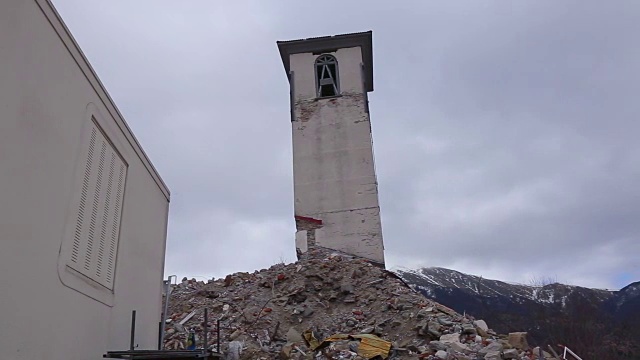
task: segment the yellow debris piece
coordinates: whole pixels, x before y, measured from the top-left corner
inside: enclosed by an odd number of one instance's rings
[[[349,335],[347,334],[335,334],[325,339],[319,344],[320,345],[313,347],[312,345],[311,347],[314,351],[329,345],[332,342],[340,341],[349,339]],[[306,333],[308,332],[306,332],[302,335],[306,337]]]
[[[391,342],[386,341],[375,335],[371,334],[360,334],[358,335],[351,335],[351,337],[356,339],[360,339],[360,343],[358,349],[358,354],[363,357],[370,359],[380,355],[384,360],[388,357],[391,346]]]
[[[312,330],[307,330],[302,334],[304,338],[307,342],[312,350],[315,350],[320,344],[319,340],[315,337]]]
[[[318,341],[313,335],[312,331],[308,330],[302,334],[314,351],[318,349],[323,348],[333,342],[334,342],[352,339],[356,339],[360,341],[358,348],[358,355],[359,355],[367,359],[375,358],[376,356],[380,356],[384,359],[388,358],[392,343],[372,334],[360,334],[356,335],[340,334],[335,334],[325,339],[320,344]]]

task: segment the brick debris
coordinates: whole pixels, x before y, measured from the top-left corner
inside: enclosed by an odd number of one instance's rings
[[[242,272],[206,282],[185,279],[172,288],[164,341],[164,349],[185,349],[190,333],[195,333],[199,349],[203,347],[204,329],[204,308],[208,309],[208,348],[215,349],[217,333],[220,330],[221,350],[227,359],[297,359],[400,359],[461,360],[538,359],[539,349],[530,349],[524,332],[499,335],[492,331],[483,320],[477,320],[467,314],[462,315],[415,292],[394,274],[361,259],[320,247],[313,247],[296,262],[289,264],[282,263],[251,273]],[[546,359],[554,359],[550,353],[541,352]],[[215,328],[219,320],[220,329]]]

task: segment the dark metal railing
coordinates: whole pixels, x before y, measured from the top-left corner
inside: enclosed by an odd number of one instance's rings
[[[204,307],[204,334],[201,349],[189,350],[136,350],[135,338],[136,316],[136,310],[132,310],[130,338],[130,346],[129,350],[123,351],[109,351],[105,354],[103,354],[103,358],[127,359],[134,360],[163,359],[165,360],[180,359],[213,359],[220,358],[221,354],[220,348],[221,328],[219,319],[216,320],[216,345],[215,350],[209,350],[208,337],[209,330],[208,317],[208,309]],[[159,336],[160,349],[162,347],[163,337]],[[161,322],[160,326],[165,326]]]

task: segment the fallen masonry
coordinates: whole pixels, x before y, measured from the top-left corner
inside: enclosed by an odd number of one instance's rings
[[[221,350],[227,359],[424,359],[432,360],[519,359],[539,359],[539,349],[530,349],[526,339],[526,333],[496,334],[482,321],[467,315],[462,315],[415,292],[394,274],[360,259],[317,247],[304,254],[298,262],[290,264],[280,264],[252,273],[238,273],[207,282],[183,279],[182,283],[175,285],[171,294],[164,343],[165,349],[186,349],[189,333],[195,333],[199,349],[204,335],[204,308],[208,309],[208,347],[215,350],[217,334],[220,330]],[[552,355],[542,351],[545,358],[554,359]]]

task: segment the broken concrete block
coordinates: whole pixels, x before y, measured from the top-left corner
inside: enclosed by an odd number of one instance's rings
[[[514,333],[509,333],[508,337],[508,341],[511,346],[519,350],[527,350],[529,347],[526,337],[527,337],[527,332],[512,332]]]

